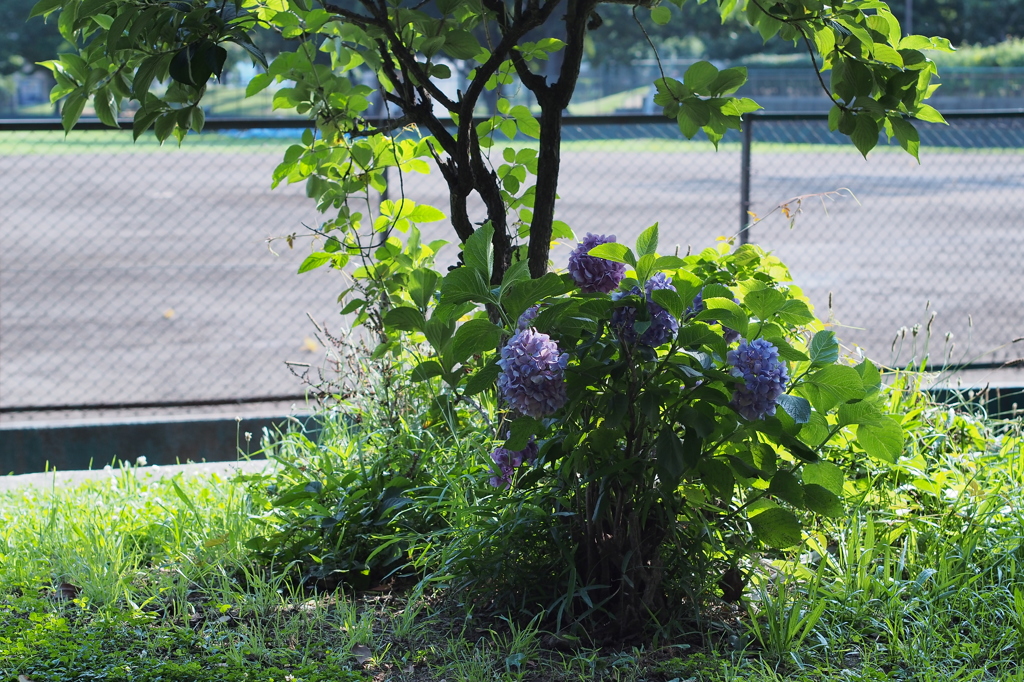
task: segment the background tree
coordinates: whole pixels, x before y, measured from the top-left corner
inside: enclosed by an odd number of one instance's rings
[[[27,64],[31,68],[37,68],[34,63],[51,58],[64,47],[71,49],[52,22],[47,24],[40,17],[25,21],[37,0],[4,0],[0,5],[0,64],[0,74],[12,73]]]

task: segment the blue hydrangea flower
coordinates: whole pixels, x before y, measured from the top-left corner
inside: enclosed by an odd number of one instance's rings
[[[789,378],[787,368],[784,362],[779,360],[777,347],[763,339],[756,339],[749,343],[743,340],[737,348],[728,352],[727,361],[732,367],[730,373],[734,376],[743,378],[744,384],[736,388],[730,405],[746,419],[752,421],[775,415],[777,399],[784,393]]]
[[[588,255],[589,251],[598,245],[615,242],[617,238],[613,235],[595,235],[588,233],[584,240],[577,245],[570,255],[568,261],[568,270],[573,279],[584,293],[609,293],[616,289],[625,275],[626,265]]]
[[[517,469],[524,464],[533,464],[536,460],[539,450],[532,438],[524,450],[514,451],[501,447],[495,449],[491,455],[493,465],[492,469],[495,475],[489,478],[489,482],[492,487],[510,488],[516,468]]]
[[[634,327],[637,317],[637,309],[631,305],[614,309],[611,319],[611,325],[618,333],[625,343],[639,343],[646,346],[655,347],[665,343],[675,336],[679,326],[678,321],[666,310],[652,299],[653,290],[660,289],[676,290],[669,277],[663,273],[657,273],[645,283],[647,310],[650,317],[650,326],[639,337]],[[613,300],[619,300],[625,296],[639,296],[641,292],[638,287],[633,287],[629,292],[613,294]]]
[[[502,370],[498,377],[498,387],[502,396],[511,407],[523,414],[538,418],[552,414],[563,406],[567,399],[564,372],[568,359],[568,354],[560,353],[557,345],[548,335],[524,328],[513,335],[501,350],[501,358],[498,363]]]
[[[517,328],[520,330],[530,329],[532,321],[538,316],[540,310],[539,305],[533,305],[523,312],[517,321]]]
[[[686,312],[686,319],[690,319],[694,317],[705,309],[703,298],[703,289],[697,293],[694,300],[688,308]],[[739,332],[721,324],[726,343],[730,344],[738,340],[740,336]],[[732,300],[739,305],[739,301],[734,298]],[[716,321],[712,319],[706,321],[710,323]]]

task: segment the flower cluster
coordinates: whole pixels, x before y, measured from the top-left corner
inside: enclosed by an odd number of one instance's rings
[[[560,353],[557,344],[547,335],[528,328],[519,331],[511,337],[501,351],[501,359],[497,362],[502,370],[498,377],[498,387],[502,396],[511,407],[523,414],[538,418],[554,413],[564,405],[567,399],[564,372],[568,359],[568,354]]]
[[[744,384],[735,390],[730,405],[745,418],[751,421],[762,419],[766,416],[775,416],[777,399],[784,391],[789,378],[785,363],[779,359],[777,347],[763,339],[756,339],[749,343],[743,340],[737,348],[728,352],[727,361],[732,366],[731,374],[744,379]]]
[[[686,312],[686,320],[694,317],[705,309],[703,298],[703,289],[698,293]],[[723,335],[727,344],[731,344],[740,338],[740,333],[737,331],[722,325]],[[733,297],[733,302],[739,304],[738,300]],[[707,322],[714,322],[715,320],[707,320]]]
[[[616,236],[596,235],[588,233],[584,240],[577,245],[570,255],[568,261],[568,270],[573,279],[584,293],[608,293],[616,289],[624,277],[626,269],[625,265],[593,256],[588,255],[589,251],[599,245],[616,241]]]
[[[538,447],[532,438],[524,450],[514,451],[501,447],[494,450],[491,455],[495,475],[488,480],[492,487],[510,488],[512,479],[516,469],[525,464],[534,464],[538,454]]]
[[[538,305],[533,305],[521,314],[517,321],[517,328],[520,330],[524,330],[532,327],[531,323],[538,315],[540,309]]]
[[[611,324],[625,342],[630,343],[638,342],[642,345],[654,347],[664,344],[676,335],[679,326],[678,321],[665,309],[653,301],[653,291],[660,289],[676,290],[669,277],[663,273],[657,273],[645,283],[647,308],[650,318],[650,325],[639,337],[634,327],[637,316],[637,309],[631,306],[618,307],[614,310],[611,319]],[[639,287],[633,287],[629,292],[613,296],[613,300],[618,300],[627,295],[640,296]]]

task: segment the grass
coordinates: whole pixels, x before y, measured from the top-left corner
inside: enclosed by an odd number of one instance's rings
[[[247,543],[268,516],[251,487],[265,480],[227,480],[217,476],[153,478],[146,469],[123,467],[115,475],[72,488],[24,489],[0,493],[0,680],[235,680],[618,680],[748,682],[834,680],[1024,681],[1024,454],[1021,450],[1022,421],[994,421],[966,403],[961,411],[930,403],[905,375],[896,379],[889,401],[911,433],[904,456],[894,468],[865,468],[847,484],[849,514],[814,525],[802,550],[772,561],[756,557],[745,567],[753,579],[742,606],[711,600],[702,626],[667,627],[645,646],[594,649],[544,633],[539,618],[525,621],[476,610],[445,589],[421,591],[393,582],[359,592],[302,590],[281,565],[269,571],[254,563]],[[331,430],[327,450],[295,438],[275,454],[299,477],[303,456],[310,464],[359,447],[358,437],[341,428]],[[467,477],[486,475],[469,443]],[[417,441],[425,456],[441,456],[445,443]]]

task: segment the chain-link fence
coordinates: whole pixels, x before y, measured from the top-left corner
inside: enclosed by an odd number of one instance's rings
[[[278,399],[301,394],[303,388],[283,362],[316,360],[320,354],[308,315],[338,328],[336,295],[346,286],[343,274],[324,269],[300,276],[294,274],[308,246],[266,239],[303,231],[319,218],[300,186],[270,190],[269,178],[287,143],[300,135],[302,122],[266,121],[243,123],[210,121],[208,131],[178,148],[143,140],[133,145],[130,132],[90,129],[64,134],[29,122],[0,124],[0,337],[0,412],[76,407],[185,405]],[[950,117],[950,126],[922,126],[922,164],[894,146],[881,146],[865,161],[845,138],[829,133],[823,116],[753,116],[746,164],[742,137],[728,136],[717,152],[707,143],[682,141],[674,125],[657,116],[569,120],[566,124],[558,216],[577,232],[615,233],[627,243],[654,221],[660,221],[663,252],[701,249],[741,232],[742,206],[757,217],[747,236],[784,259],[823,317],[832,319],[842,340],[885,362],[904,363],[930,352],[932,365],[951,360],[981,366],[1014,360],[1021,354],[1011,341],[1023,336],[1024,246],[1024,114]],[[436,175],[403,177],[406,196],[443,207],[448,203],[444,181]],[[555,266],[564,263],[570,244],[553,250]],[[436,224],[430,236],[453,238],[446,225]],[[894,348],[891,343],[900,328],[909,330]]]

